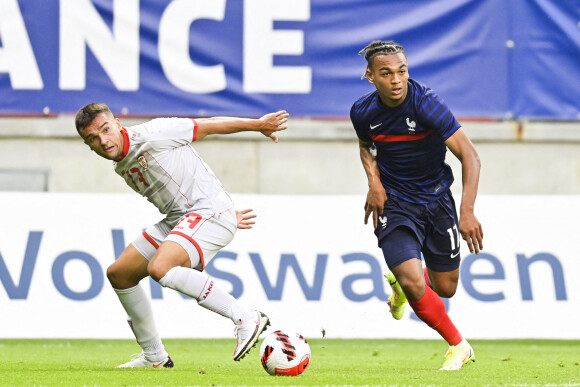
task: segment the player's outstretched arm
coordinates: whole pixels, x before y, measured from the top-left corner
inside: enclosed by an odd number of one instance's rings
[[[240,211],[236,210],[237,224],[237,228],[242,229],[251,229],[255,223],[254,219],[257,215],[253,213],[252,214],[253,209],[246,209]]]
[[[286,111],[282,110],[273,113],[269,113],[257,119],[234,117],[218,117],[195,119],[198,125],[197,132],[197,139],[200,140],[208,135],[215,134],[228,134],[246,131],[257,131],[277,142],[278,140],[275,132],[287,129],[287,123],[289,115]]]
[[[467,242],[470,252],[478,254],[483,248],[482,240],[483,236],[482,226],[474,213],[474,206],[477,193],[481,163],[476,150],[462,128],[459,128],[450,138],[446,140],[446,145],[457,158],[461,161],[462,167],[462,174],[463,188],[461,205],[460,210],[459,231],[465,241]]]

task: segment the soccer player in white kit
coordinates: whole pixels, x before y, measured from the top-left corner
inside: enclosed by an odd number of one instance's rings
[[[183,118],[160,118],[125,129],[104,103],[91,103],[80,109],[75,117],[75,124],[78,132],[90,149],[102,157],[114,161],[115,172],[121,176],[133,190],[144,196],[166,216],[162,221],[148,228],[126,248],[121,255],[107,270],[107,276],[128,316],[128,321],[142,350],[141,354],[118,368],[173,367],[173,361],[166,351],[156,328],[150,301],[139,282],[148,275],[162,285],[186,294],[197,300],[198,304],[234,321],[237,340],[233,358],[237,361],[244,357],[255,344],[270,321],[264,313],[249,308],[215,285],[214,281],[202,270],[217,252],[232,240],[237,228],[247,228],[252,215],[236,212],[232,200],[210,168],[200,157],[191,144],[211,134],[227,134],[245,131],[259,132],[277,142],[276,132],[285,129],[289,114],[285,110],[267,114],[258,119],[230,117],[219,117],[195,119]]]

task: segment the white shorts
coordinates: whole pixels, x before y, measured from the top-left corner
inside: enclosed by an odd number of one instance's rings
[[[131,243],[147,260],[151,260],[162,242],[167,241],[172,241],[177,243],[187,251],[193,268],[200,271],[204,270],[205,266],[217,253],[221,249],[227,245],[233,238],[237,229],[237,221],[235,209],[231,208],[222,212],[209,215],[205,214],[189,213],[183,216],[173,229],[163,220],[147,229]]]

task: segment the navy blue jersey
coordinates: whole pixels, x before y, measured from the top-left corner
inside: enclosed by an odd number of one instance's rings
[[[393,195],[413,203],[429,203],[439,199],[449,188],[454,180],[450,166],[445,163],[446,146],[444,141],[459,129],[460,125],[445,103],[434,91],[414,80],[408,78],[408,93],[402,104],[393,108],[387,107],[382,103],[376,90],[358,99],[353,105],[350,112],[351,120],[358,136],[362,141],[373,142],[377,150],[377,159],[381,181],[388,195]]]

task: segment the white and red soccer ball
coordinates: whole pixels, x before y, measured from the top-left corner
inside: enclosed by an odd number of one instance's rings
[[[311,349],[306,339],[301,335],[295,332],[277,330],[268,334],[263,341],[260,350],[260,357],[263,368],[271,375],[275,375],[296,376],[301,374],[305,371],[309,364],[311,356]]]

